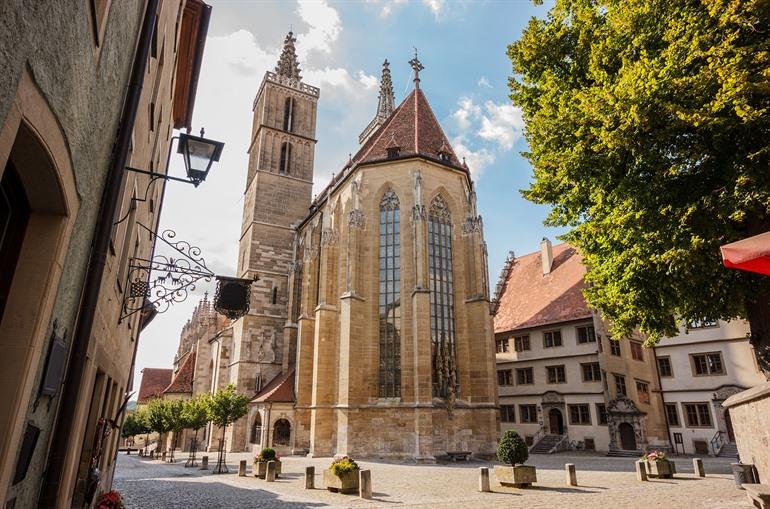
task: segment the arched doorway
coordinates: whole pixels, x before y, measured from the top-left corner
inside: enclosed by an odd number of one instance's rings
[[[284,419],[280,419],[275,423],[274,428],[273,445],[280,446],[287,446],[291,445],[291,425],[288,420]]]
[[[632,425],[626,422],[619,423],[618,430],[620,438],[621,449],[626,450],[637,450],[637,447],[634,429]]]
[[[251,431],[250,436],[250,443],[255,444],[261,444],[261,433],[262,423],[261,416],[259,412],[257,412],[252,423]]]
[[[735,442],[735,438],[730,414],[728,409],[724,409],[724,417],[728,439],[729,442]]]
[[[564,435],[564,425],[562,412],[559,409],[553,408],[548,412],[549,418],[549,430],[550,434],[559,435]]]

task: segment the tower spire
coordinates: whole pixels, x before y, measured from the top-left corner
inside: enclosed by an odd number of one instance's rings
[[[301,80],[301,72],[296,53],[295,44],[297,39],[294,36],[291,30],[285,37],[283,49],[276,66],[275,71],[278,75],[299,81]]]
[[[419,75],[420,71],[424,70],[424,67],[418,58],[417,49],[415,46],[415,55],[413,59],[408,62],[412,68],[414,72],[414,78],[415,88],[418,89],[420,88],[420,80]]]
[[[395,98],[389,66],[389,62],[386,58],[383,63],[378,105],[376,116],[385,119],[392,113],[395,107]]]

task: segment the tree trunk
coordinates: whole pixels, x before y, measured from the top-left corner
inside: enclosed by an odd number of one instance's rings
[[[770,289],[763,288],[756,295],[754,300],[746,305],[747,311],[747,315],[751,331],[750,342],[753,347],[758,366],[762,371],[767,379],[770,380]]]

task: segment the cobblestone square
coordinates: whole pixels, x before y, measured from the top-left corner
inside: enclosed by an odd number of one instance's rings
[[[531,489],[524,490],[500,487],[491,471],[492,493],[478,493],[478,468],[492,463],[476,462],[430,465],[416,465],[360,460],[361,467],[372,471],[373,500],[365,500],[353,495],[341,495],[328,492],[323,488],[322,471],[330,461],[326,458],[283,457],[282,477],[272,484],[251,476],[251,456],[247,454],[229,454],[228,461],[231,473],[218,475],[184,466],[184,455],[180,455],[176,464],[166,464],[120,453],[115,478],[115,488],[124,495],[127,508],[210,508],[267,509],[420,507],[425,508],[483,508],[524,507],[528,509],[563,508],[699,508],[720,509],[749,507],[745,493],[735,488],[730,471],[729,458],[704,458],[707,478],[696,478],[693,474],[691,457],[676,458],[677,474],[674,479],[638,482],[635,477],[632,458],[612,458],[594,454],[532,455],[527,463],[537,466],[538,483]],[[305,466],[316,466],[315,490],[303,490],[303,476]],[[566,486],[564,463],[575,463],[579,486]],[[238,463],[242,458],[248,461],[248,477],[237,477]],[[211,453],[210,464],[216,464],[216,454]]]

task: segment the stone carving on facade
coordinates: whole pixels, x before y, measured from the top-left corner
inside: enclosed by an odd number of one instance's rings
[[[553,391],[546,391],[542,396],[542,404],[546,405],[551,404],[559,404],[564,405],[564,399],[563,395],[557,392]]]
[[[412,222],[422,221],[426,221],[427,217],[426,209],[423,204],[422,194],[422,177],[419,169],[414,172],[414,188],[415,204],[412,209],[412,213],[411,218]]]
[[[718,402],[723,401],[733,395],[743,391],[745,389],[732,385],[726,385],[718,388],[713,394],[712,399]]]
[[[479,214],[479,216],[469,216],[465,218],[462,227],[462,232],[464,236],[470,235],[476,233],[480,233],[483,227],[482,218]]]
[[[610,451],[619,449],[618,444],[620,440],[619,430],[621,424],[626,423],[630,424],[634,431],[634,436],[637,450],[643,450],[647,447],[643,429],[643,418],[645,414],[641,412],[634,402],[625,396],[618,396],[616,399],[609,401],[607,406],[608,422],[608,428],[610,440],[609,447]]]
[[[442,336],[441,340],[436,346],[435,368],[436,386],[437,395],[445,400],[448,412],[451,416],[455,407],[457,392],[457,388],[456,363],[453,345]]]
[[[362,229],[364,226],[364,221],[365,217],[363,211],[359,209],[354,209],[349,212],[348,220],[348,224],[350,228],[357,229]]]
[[[332,228],[323,228],[321,234],[321,246],[333,246],[337,244],[338,238],[338,232]]]
[[[451,212],[445,200],[441,195],[437,195],[432,201],[430,206],[429,215],[435,218],[440,221],[444,221],[451,224]]]

